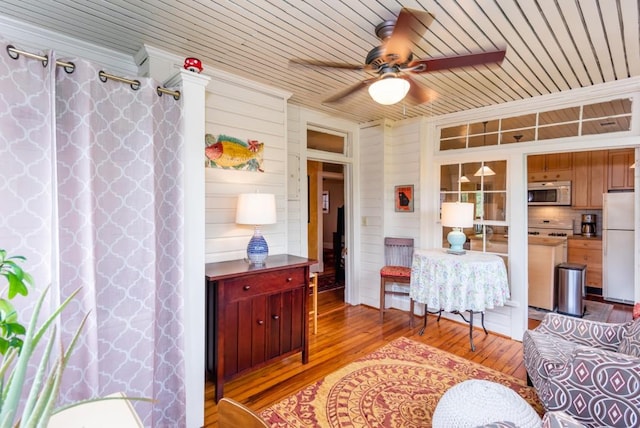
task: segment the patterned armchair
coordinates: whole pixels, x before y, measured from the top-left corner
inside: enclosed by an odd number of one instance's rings
[[[640,319],[632,322],[617,324],[597,322],[556,314],[549,312],[537,328],[526,332],[523,339],[525,367],[530,381],[535,388],[542,403],[547,411],[563,411],[588,427],[608,426],[617,427],[640,426]]]

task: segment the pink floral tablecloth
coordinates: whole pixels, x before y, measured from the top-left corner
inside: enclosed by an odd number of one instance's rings
[[[450,312],[457,311],[467,311],[482,312],[486,309],[492,309],[497,306],[503,306],[510,296],[506,268],[502,258],[492,254],[468,252],[462,255],[448,254],[444,249],[433,249],[429,250],[415,249],[413,259],[410,284],[410,297],[419,303],[426,304],[428,308]]]

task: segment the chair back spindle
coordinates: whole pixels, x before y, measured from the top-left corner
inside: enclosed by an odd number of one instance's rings
[[[411,238],[385,238],[385,265],[390,266],[401,266],[410,267],[412,263],[414,246],[414,240]]]

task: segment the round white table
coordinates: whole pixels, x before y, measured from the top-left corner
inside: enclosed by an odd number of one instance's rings
[[[425,312],[438,314],[438,321],[443,311],[459,314],[464,320],[470,324],[470,342],[472,351],[475,351],[472,334],[474,313],[482,313],[482,326],[486,334],[489,334],[484,326],[484,313],[486,309],[492,309],[498,306],[503,306],[510,296],[506,269],[503,259],[496,255],[484,253],[468,252],[464,254],[451,254],[443,249],[416,249],[414,252],[410,283],[410,298],[417,302],[425,305]],[[419,334],[423,334],[426,327],[427,314],[425,314],[424,324]],[[464,317],[463,312],[469,312],[469,321]],[[428,307],[438,309],[434,312],[429,312]]]

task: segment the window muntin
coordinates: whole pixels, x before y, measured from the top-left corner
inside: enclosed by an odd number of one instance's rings
[[[440,169],[440,202],[470,202],[474,204],[474,227],[462,230],[468,237],[465,247],[472,251],[478,251],[498,254],[507,260],[508,248],[508,240],[506,170],[507,163],[504,159],[496,161],[463,163],[442,165]],[[448,244],[446,237],[451,228],[443,226],[442,246],[447,248]]]
[[[518,143],[579,136],[629,131],[631,128],[632,100],[628,98],[622,98],[613,100],[534,113],[511,117],[490,120],[441,128],[440,132],[440,151]]]

